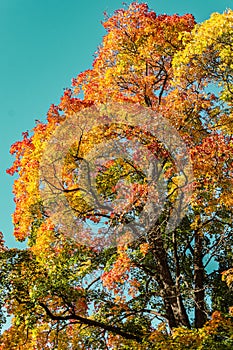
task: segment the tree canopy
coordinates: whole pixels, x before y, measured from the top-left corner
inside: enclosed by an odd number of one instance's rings
[[[13,218],[15,238],[28,244],[24,250],[6,248],[2,235],[0,242],[1,268],[1,320],[4,324],[6,314],[12,315],[11,326],[0,336],[0,349],[232,349],[233,343],[233,270],[232,266],[233,170],[233,116],[232,107],[233,85],[233,11],[229,9],[222,14],[215,13],[205,22],[198,25],[192,15],[158,15],[146,5],[135,2],[105,18],[103,25],[106,31],[91,68],[73,79],[71,88],[65,90],[58,105],[51,105],[45,122],[38,121],[32,131],[23,133],[23,139],[12,145],[10,152],[16,157],[8,173],[18,175],[13,188],[15,207]]]

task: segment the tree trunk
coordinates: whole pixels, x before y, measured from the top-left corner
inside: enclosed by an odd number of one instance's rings
[[[198,328],[202,328],[205,323],[207,319],[207,317],[205,311],[205,298],[204,281],[205,275],[203,263],[203,239],[201,235],[197,231],[195,234],[194,262],[194,285],[195,291],[194,289],[195,309],[195,327]]]
[[[155,260],[156,260],[157,268],[162,286],[163,289],[162,294],[169,324],[171,328],[182,326],[190,328],[190,323],[187,314],[186,310],[183,304],[182,298],[177,289],[174,281],[173,281],[170,269],[168,263],[166,250],[164,249],[163,240],[159,232],[159,236],[155,237],[153,241],[154,244],[153,253]]]

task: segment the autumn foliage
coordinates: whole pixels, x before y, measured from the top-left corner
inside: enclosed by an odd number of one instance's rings
[[[103,25],[106,31],[102,44],[96,53],[92,68],[79,74],[72,82],[72,87],[65,91],[58,106],[51,105],[44,123],[38,122],[32,131],[24,133],[22,140],[13,144],[10,151],[15,157],[14,165],[6,171],[11,175],[18,174],[13,187],[15,210],[13,215],[14,235],[18,240],[27,242],[26,250],[8,249],[0,236],[1,274],[1,305],[12,318],[11,327],[3,332],[0,339],[0,349],[226,349],[233,349],[232,297],[233,275],[232,261],[233,171],[233,116],[232,107],[233,85],[233,12],[229,10],[222,14],[215,13],[205,22],[197,25],[192,15],[158,15],[145,4],[133,3],[127,8],[118,10],[110,17],[106,16]],[[101,124],[75,141],[64,159],[60,190],[76,214],[77,224],[75,235],[67,235],[66,229],[53,220],[41,194],[41,163],[49,140],[59,128],[90,107],[99,109],[110,103],[132,107],[136,112],[142,108],[161,116],[177,131],[186,147],[192,166],[192,183],[184,184],[184,174],[177,174],[177,168],[172,159],[172,153],[149,132],[149,122],[143,121],[147,128],[130,127],[123,123]],[[166,186],[164,205],[153,227],[131,240],[123,238],[116,244],[100,248],[98,237],[87,244],[82,244],[88,237],[89,227],[102,227],[118,229],[140,217],[151,188],[145,173],[125,156],[105,161],[95,174],[96,192],[103,202],[97,209],[90,197],[90,184],[87,179],[81,181],[77,174],[80,163],[95,145],[112,140],[136,140],[162,162],[161,172]],[[192,189],[183,217],[169,232],[167,225],[182,187],[186,191]],[[123,191],[121,184],[123,179],[131,192]],[[109,203],[114,201],[121,204],[110,208]],[[125,194],[125,205],[118,199]],[[59,146],[55,153],[59,155]],[[4,319],[4,311],[0,316]]]

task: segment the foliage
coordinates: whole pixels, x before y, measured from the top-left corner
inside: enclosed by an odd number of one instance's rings
[[[50,107],[46,123],[38,122],[31,133],[23,133],[23,139],[10,147],[15,160],[8,173],[12,175],[18,173],[13,190],[16,207],[13,215],[14,235],[19,241],[28,240],[26,250],[8,249],[0,240],[1,288],[1,304],[12,317],[12,326],[2,334],[0,349],[227,349],[231,349],[233,341],[232,307],[233,303],[231,291],[233,279],[232,256],[233,125],[232,102],[233,87],[232,74],[232,34],[233,12],[229,10],[222,14],[213,14],[210,19],[197,25],[192,15],[158,15],[145,4],[132,3],[128,8],[118,10],[103,22],[106,32],[91,69],[79,74],[72,82],[72,88],[66,89],[59,105]],[[61,190],[83,226],[77,225],[76,235],[68,236],[52,219],[49,208],[41,196],[41,163],[48,141],[57,129],[91,106],[100,107],[110,102],[126,104],[137,110],[140,106],[164,117],[179,133],[188,150],[192,163],[194,179],[186,213],[179,225],[168,233],[166,229],[170,214],[183,183],[169,152],[149,131],[150,121],[145,121],[146,129],[114,123],[96,126],[88,133],[82,133],[79,141],[72,144],[64,160]],[[118,228],[141,215],[146,197],[152,190],[148,179],[141,168],[123,156],[104,162],[96,174],[96,190],[104,204],[96,209],[90,197],[90,182],[79,178],[77,168],[90,150],[103,141],[136,139],[160,160],[166,185],[166,195],[164,207],[153,228],[136,239],[100,249],[100,240],[96,239],[89,244],[83,244],[76,237],[87,238],[88,234],[85,224]],[[131,191],[124,193],[126,205],[120,200],[123,180]],[[107,204],[114,201],[120,204],[114,208]],[[60,145],[55,149],[58,159],[61,151]]]

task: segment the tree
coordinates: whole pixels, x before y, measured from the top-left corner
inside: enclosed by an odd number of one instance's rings
[[[193,348],[230,349],[232,345],[232,296],[229,289],[232,285],[232,173],[233,169],[232,106],[233,83],[232,78],[232,32],[233,12],[229,10],[222,14],[213,14],[210,19],[197,25],[192,15],[158,15],[145,4],[132,3],[128,8],[116,11],[112,17],[107,17],[103,24],[107,32],[97,53],[91,69],[80,74],[73,80],[72,88],[65,91],[58,106],[52,105],[48,112],[46,123],[38,122],[31,134],[23,133],[23,140],[12,145],[10,153],[15,154],[15,161],[8,174],[19,173],[13,188],[16,206],[13,218],[17,240],[27,240],[28,246],[25,250],[7,249],[2,242],[1,257],[2,278],[1,283],[2,303],[9,314],[13,315],[11,328],[3,333],[1,349],[56,349],[180,349]],[[191,182],[187,180],[187,168],[178,166],[183,162],[175,160],[173,150],[159,140],[151,123],[159,114],[165,122],[165,136],[171,130],[178,132],[192,166]],[[117,157],[99,162],[97,171],[92,169],[93,160],[87,155],[96,155],[97,150],[105,142],[108,147],[112,140],[118,143]],[[141,219],[153,213],[152,207],[160,208],[152,226],[141,225]],[[143,124],[125,123],[132,114],[136,118],[144,117]],[[85,130],[91,110],[92,120],[97,116],[97,122]],[[156,189],[149,179],[155,173],[157,182],[163,186]],[[139,234],[128,237],[130,227],[139,229]],[[177,158],[184,157],[176,137]],[[109,232],[121,232],[114,243]],[[144,164],[153,164],[148,173],[144,172]],[[101,246],[102,237],[107,237],[105,247]],[[70,143],[77,129],[80,134]],[[62,137],[70,139],[63,146]],[[64,210],[60,197],[67,203]],[[175,222],[171,221],[173,214],[177,213]],[[72,220],[72,236],[68,233]],[[185,208],[176,205],[185,201]],[[119,121],[118,110],[124,117]],[[91,179],[95,177],[95,190]],[[108,110],[115,116],[109,118]]]

